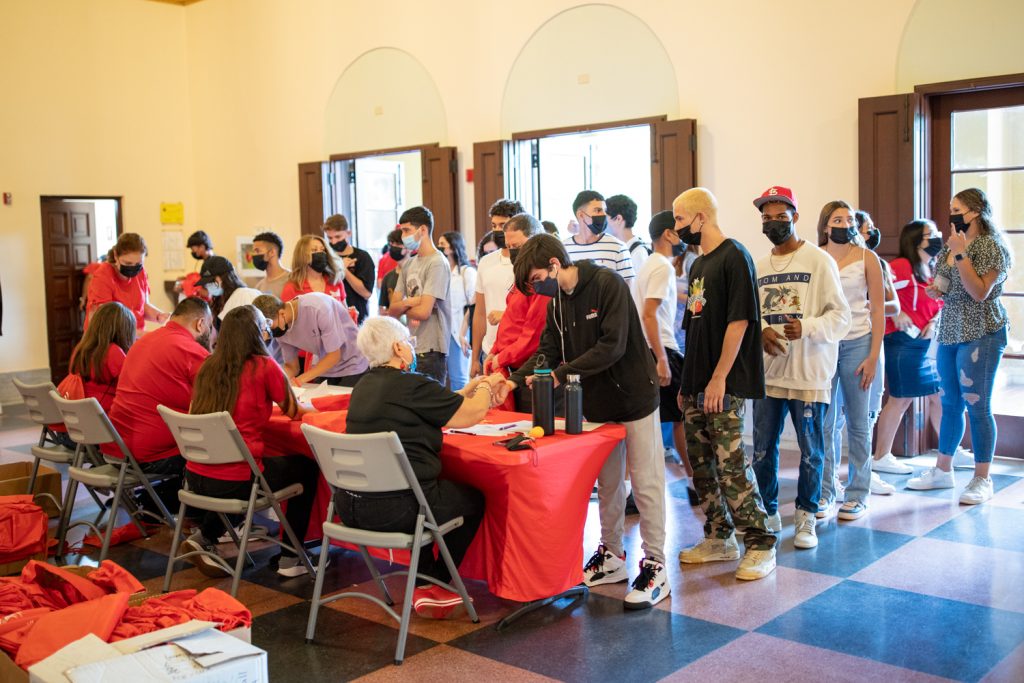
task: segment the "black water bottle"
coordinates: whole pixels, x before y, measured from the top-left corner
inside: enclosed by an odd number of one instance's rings
[[[582,387],[580,383],[580,375],[567,375],[568,382],[564,390],[565,410],[566,419],[565,422],[565,430],[567,434],[578,434],[582,433],[583,416],[582,407]]]
[[[542,354],[537,360],[531,388],[532,393],[533,419],[533,425],[541,427],[544,431],[545,436],[554,434],[554,412],[553,379],[550,368],[545,367],[547,361]]]

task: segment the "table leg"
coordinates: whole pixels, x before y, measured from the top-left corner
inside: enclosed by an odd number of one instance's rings
[[[589,594],[589,590],[587,586],[581,584],[572,587],[556,595],[522,604],[519,608],[515,609],[499,621],[495,626],[495,630],[500,632],[524,615],[545,606],[549,605],[558,600],[569,597],[574,597],[573,604],[577,602],[585,600]]]

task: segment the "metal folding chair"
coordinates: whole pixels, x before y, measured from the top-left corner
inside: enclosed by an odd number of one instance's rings
[[[175,520],[153,489],[152,483],[169,479],[169,474],[145,474],[95,398],[68,401],[52,390],[49,395],[56,405],[71,438],[78,446],[74,461],[69,468],[69,486],[58,534],[58,547],[62,553],[67,532],[76,525],[89,526],[98,536],[102,534],[103,540],[100,556],[101,563],[107,556],[119,506],[124,506],[132,521],[145,537],[149,535],[144,525],[139,522],[138,516],[148,515],[173,528]],[[78,484],[85,485],[96,499],[98,491],[110,493],[109,510],[105,510],[106,503],[100,503],[101,511],[94,522],[82,521],[70,524]],[[157,515],[142,509],[128,494],[136,488],[143,488],[161,513]],[[97,446],[113,442],[122,453],[122,458],[111,457],[101,453]],[[104,528],[100,529],[99,522],[105,515]]]
[[[459,594],[472,621],[478,623],[479,619],[444,540],[444,535],[463,524],[463,517],[457,517],[441,525],[437,523],[397,435],[393,432],[358,435],[339,434],[303,424],[301,428],[332,491],[326,519],[316,583],[307,625],[306,642],[313,641],[319,607],[336,600],[348,598],[366,599],[378,605],[400,624],[394,663],[399,664],[403,661],[416,580],[418,578]],[[419,505],[419,512],[413,533],[367,531],[334,523],[334,498],[339,490],[366,493],[412,490]],[[324,570],[331,540],[357,545],[371,574],[383,594],[383,600],[372,595],[358,592],[341,592],[322,598]],[[391,607],[394,603],[381,576],[370,558],[368,547],[409,550],[411,558],[408,570],[398,570],[387,575],[407,575],[405,594],[400,615]],[[418,572],[420,549],[435,542],[452,578],[452,586]]]
[[[164,580],[163,592],[169,591],[175,562],[199,555],[204,555],[223,568],[232,577],[231,596],[236,594],[247,555],[246,551],[249,541],[254,538],[270,541],[297,554],[305,565],[311,578],[315,572],[302,543],[288,523],[279,503],[303,493],[303,484],[296,483],[274,492],[262,474],[229,413],[221,412],[199,415],[182,414],[161,405],[156,408],[169,427],[183,457],[190,462],[207,465],[216,465],[246,462],[254,476],[248,500],[210,497],[198,494],[188,489],[187,480],[177,494],[181,503]],[[206,551],[191,551],[178,556],[185,510],[189,507],[219,514],[239,549],[238,557],[233,568],[220,555]],[[277,515],[282,529],[290,544],[276,537],[252,533],[253,513],[272,508]],[[238,537],[226,515],[245,515],[242,534]]]

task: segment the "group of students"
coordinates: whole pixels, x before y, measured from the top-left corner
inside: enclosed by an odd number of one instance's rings
[[[481,256],[471,276],[461,236],[446,232],[434,246],[432,212],[421,206],[403,212],[382,263],[380,314],[355,321],[342,302],[370,295],[345,223],[334,221],[338,239],[303,236],[288,274],[280,265],[282,241],[270,232],[254,239],[253,264],[268,274],[251,300],[224,311],[233,276],[209,256],[200,275],[214,308],[195,296],[182,301],[171,315],[110,301],[90,308],[92,319],[73,362],[147,472],[186,471],[190,486],[209,495],[230,495],[248,473],[186,469],[155,405],[191,412],[231,411],[250,449],[276,483],[301,481],[308,492],[315,491],[316,465],[301,456],[263,459],[260,429],[275,402],[287,416],[302,415],[290,386],[319,377],[354,387],[349,432],[397,431],[440,522],[462,514],[467,523],[449,545],[457,563],[471,541],[485,504],[478,491],[440,479],[441,428],[471,424],[497,405],[529,411],[531,376],[540,362],[551,368],[556,387],[579,375],[586,419],[625,425],[626,443],[606,460],[598,479],[601,543],[583,569],[588,586],[629,579],[622,541],[628,477],[640,518],[643,557],[624,603],[629,608],[649,608],[670,595],[665,569],[665,476],[660,423],[669,423],[706,519],[703,541],[679,553],[682,564],[740,559],[736,531],[747,547],[735,576],[751,581],[772,573],[781,521],[778,512],[779,442],[787,412],[795,426],[801,452],[795,523],[797,548],[817,545],[815,522],[838,508],[839,520],[866,515],[870,494],[880,492],[871,471],[911,473],[889,453],[895,424],[914,396],[942,395],[937,466],[908,481],[909,488],[953,487],[951,464],[964,433],[964,410],[970,416],[976,475],[961,496],[962,503],[981,503],[993,494],[988,472],[996,438],[990,404],[994,374],[1006,342],[1007,317],[998,297],[1013,260],[982,191],[965,189],[951,201],[951,234],[945,245],[933,222],[912,220],[900,233],[900,257],[887,265],[872,252],[881,234],[846,202],[830,202],[820,211],[816,245],[799,238],[797,201],[791,190],[776,185],[754,200],[771,247],[755,264],[746,247],[722,233],[715,196],[703,187],[688,190],[650,220],[650,247],[632,235],[636,206],[586,190],[574,201],[575,231],[562,242],[512,199],[491,206],[490,252]],[[415,500],[398,494],[339,501],[342,520],[380,530],[404,531]],[[111,274],[126,281],[138,276],[145,246],[121,241],[111,253]],[[416,611],[437,616],[460,602],[437,586],[421,587]],[[209,550],[223,534],[219,520],[207,517],[188,542]],[[754,399],[754,454],[748,459],[742,441],[746,399]],[[287,517],[297,530],[307,528],[312,497],[291,502]],[[849,441],[849,475],[844,490],[838,477],[843,424]],[[148,316],[167,323],[134,343],[141,319]],[[306,571],[297,559],[283,554],[277,564],[286,576]],[[879,411],[883,348],[891,399]],[[881,414],[876,458],[870,456],[871,428]],[[216,309],[221,315],[218,343],[209,354]],[[469,363],[466,381],[452,367],[451,358]],[[425,556],[426,566],[446,581],[446,570]],[[684,344],[677,333],[680,302]],[[350,273],[362,284],[347,291]]]

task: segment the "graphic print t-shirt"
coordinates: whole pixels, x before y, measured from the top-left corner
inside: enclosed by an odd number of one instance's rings
[[[686,331],[686,345],[681,386],[681,394],[692,396],[704,391],[720,358],[727,326],[730,322],[744,320],[748,323],[735,360],[726,380],[726,393],[743,398],[764,398],[763,360],[760,342],[760,319],[753,261],[745,248],[733,239],[727,239],[709,254],[699,257],[694,263],[690,273],[689,296],[683,326]]]

